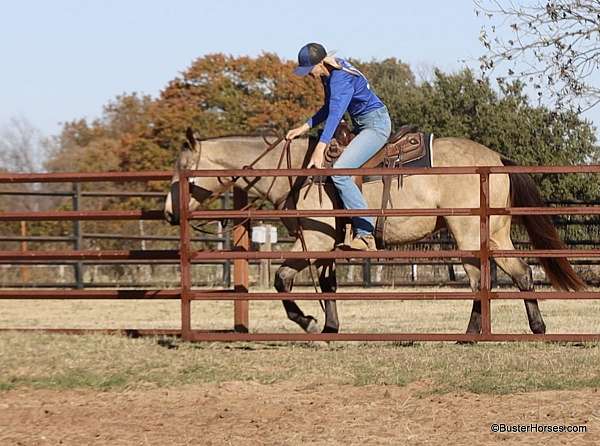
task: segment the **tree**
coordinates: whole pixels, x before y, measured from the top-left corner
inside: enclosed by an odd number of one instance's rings
[[[151,127],[150,110],[154,103],[150,96],[140,96],[134,93],[117,96],[105,106],[101,117],[89,123],[84,119],[75,120],[64,124],[61,133],[50,142],[50,155],[45,167],[51,171],[100,171],[123,170],[131,146]]]
[[[477,14],[488,18],[489,23],[482,27],[480,39],[487,51],[480,59],[482,72],[487,75],[502,67],[502,72],[497,78],[500,83],[518,79],[535,89],[540,99],[546,96],[559,108],[566,105],[579,112],[590,109],[600,102],[600,86],[594,74],[600,66],[600,40],[597,35],[600,24],[600,3],[596,0],[550,0],[522,6],[496,0],[475,0]]]
[[[43,167],[45,139],[38,130],[24,117],[13,117],[0,129],[0,171],[17,172],[39,172]],[[33,196],[25,194],[39,190],[39,185],[25,183],[23,184],[4,184],[0,185],[4,191],[26,193],[22,196],[6,195],[0,196],[0,210],[13,211],[23,211],[44,210],[51,206],[51,200],[46,197]],[[0,234],[20,234],[21,227],[20,222],[7,222],[0,225]],[[29,223],[27,228],[30,232],[35,233],[35,228],[41,226],[36,223]]]
[[[38,130],[24,117],[13,117],[0,131],[0,171],[19,172],[33,172],[40,171],[43,164],[43,149],[44,139]],[[10,196],[0,197],[0,209],[27,210],[39,209],[39,201],[32,197],[26,196],[18,200]],[[20,191],[31,191],[35,189],[34,185],[26,183],[17,185],[3,184],[2,188],[6,190]]]
[[[389,58],[381,61],[362,62],[357,60],[352,60],[352,63],[364,73],[372,86],[373,90],[382,100],[387,105],[394,128],[398,128],[402,125],[413,121],[415,119],[411,115],[411,109],[420,101],[415,77],[408,65],[394,58]]]
[[[164,168],[171,166],[187,127],[192,125],[204,138],[234,134],[255,134],[275,131],[279,134],[307,119],[311,111],[316,111],[321,100],[322,93],[320,85],[305,78],[299,78],[292,73],[296,63],[281,60],[276,54],[265,53],[255,58],[226,56],[222,54],[212,54],[196,59],[182,75],[169,83],[149,109],[149,126],[132,145],[126,165],[130,169]]]
[[[499,93],[492,88],[489,81],[478,80],[470,70],[449,74],[436,70],[431,82],[426,82],[418,87],[419,101],[411,106],[406,112],[419,127],[438,136],[452,136],[468,138],[485,145],[524,165],[557,165],[580,164],[600,159],[593,128],[573,111],[554,112],[543,106],[534,106],[530,104],[522,83],[504,84]],[[599,181],[593,179],[562,175],[543,175],[537,178],[546,199],[595,199],[600,191]]]
[[[39,131],[24,117],[13,117],[9,121],[0,131],[0,170],[16,172],[32,172],[39,171],[43,163],[43,138]]]
[[[276,55],[266,53],[254,58],[212,54],[197,59],[178,77],[169,82],[157,98],[124,93],[109,102],[98,119],[91,121],[81,119],[64,124],[61,134],[53,139],[54,149],[46,166],[50,171],[107,171],[171,169],[187,127],[194,127],[204,138],[236,134],[254,134],[272,128],[279,134],[303,121],[322,104],[322,90],[320,82],[292,75],[295,62],[282,60]],[[352,61],[369,78],[373,89],[388,106],[395,128],[404,123],[413,123],[436,135],[465,137],[481,143],[524,165],[576,164],[600,161],[593,128],[572,111],[551,111],[547,107],[531,105],[523,82],[505,80],[498,89],[492,88],[490,81],[477,79],[473,72],[467,70],[449,74],[436,69],[425,82],[417,82],[409,66],[396,59],[387,59],[382,61]],[[546,199],[596,199],[600,194],[600,184],[594,176],[537,176]],[[156,208],[156,202],[122,198],[86,198],[86,205],[94,209],[123,209]],[[119,222],[83,222],[87,232],[138,231],[133,225],[126,228]],[[68,226],[43,229],[53,235],[68,233]],[[162,225],[149,225],[156,234],[170,230]],[[122,241],[101,241],[103,246],[122,247]],[[93,184],[93,188],[116,189],[115,185]],[[156,190],[166,190],[163,182],[149,185]],[[138,186],[131,183],[126,188],[132,189]]]
[[[132,170],[171,169],[186,128],[191,125],[204,137],[256,133],[269,128],[276,129],[279,134],[303,121],[318,108],[322,100],[322,89],[318,82],[293,75],[294,62],[282,60],[273,54],[266,53],[255,58],[226,56],[221,54],[208,55],[195,60],[181,76],[171,81],[156,99],[134,95],[121,95],[107,105],[102,116],[94,121],[79,120],[65,124],[62,133],[56,140],[58,147],[48,165],[51,170]],[[550,165],[584,163],[599,160],[592,127],[571,111],[554,112],[545,107],[531,105],[522,82],[504,82],[499,91],[492,88],[490,81],[477,79],[470,70],[449,74],[436,69],[428,82],[417,83],[409,66],[395,59],[367,62],[353,61],[370,80],[373,89],[387,104],[395,127],[405,123],[414,123],[438,136],[462,136],[481,143],[525,165]],[[582,180],[553,180],[548,176],[540,180],[547,198],[583,198],[597,195],[597,182]],[[102,202],[99,207],[115,204]]]

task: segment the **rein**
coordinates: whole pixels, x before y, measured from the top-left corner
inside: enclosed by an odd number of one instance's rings
[[[218,180],[221,185],[217,190],[213,191],[209,197],[201,203],[203,206],[207,206],[217,200],[225,192],[236,185],[240,178],[247,183],[244,189],[247,193],[261,179],[258,176],[251,180],[245,177],[234,177],[226,181],[222,181],[220,176]],[[251,171],[256,164],[279,145],[284,139],[284,137],[278,137],[271,145],[265,138],[265,141],[268,145],[266,149],[251,163],[242,168]],[[291,140],[286,140],[284,145],[276,168],[280,170],[285,156],[287,170],[292,168],[291,153]],[[275,183],[278,178],[274,176],[265,194],[259,192],[260,196],[245,208],[253,207],[256,203],[260,203],[254,208],[259,208],[266,202]],[[308,250],[300,217],[296,217],[296,221],[298,229],[297,234],[300,240],[303,252],[308,252]],[[209,224],[220,220],[213,220],[198,224],[189,224],[193,229],[202,233],[210,235],[217,235],[216,233],[205,230],[204,227]],[[288,175],[289,190],[288,194],[277,204],[284,203],[288,200],[290,196],[295,196],[298,192],[291,177]],[[319,293],[314,271],[313,270],[314,266],[310,263],[310,259],[307,259],[309,272],[315,293]],[[227,232],[232,232],[237,227],[246,223],[249,219],[244,219],[238,224],[231,227]],[[229,219],[222,219],[222,232],[225,233],[225,227]],[[319,300],[322,310],[325,311],[324,301]],[[194,187],[194,183],[190,182],[190,189]],[[319,195],[319,200],[321,203],[321,198]]]
[[[205,207],[213,203],[236,184],[240,177],[232,177],[230,180],[224,181],[219,176],[218,180],[221,185],[219,188],[212,192],[210,196],[205,200],[203,200],[201,204]],[[251,170],[255,164],[259,162],[266,155],[279,145],[279,144],[284,138],[279,136],[274,142],[269,144],[267,140],[263,138],[268,145],[268,146],[252,163],[246,166],[243,166],[243,169]],[[199,232],[210,235],[216,235],[216,233],[205,230],[204,227],[218,220],[213,220],[198,224],[191,224],[190,226]],[[258,176],[252,181],[248,181],[245,176],[243,179],[248,183],[244,189],[247,193],[259,180]],[[269,194],[276,179],[274,176],[273,181],[264,197],[260,197],[264,200],[261,205],[266,201]],[[238,226],[246,223],[247,219],[245,219],[239,224],[232,227],[230,231],[232,231]],[[223,228],[227,225],[228,219],[221,219]],[[287,141],[284,150],[289,150],[289,145]],[[194,183],[190,181],[190,190],[194,185]],[[277,168],[280,168],[281,160],[280,162]],[[254,204],[256,202],[252,202],[249,206]],[[199,167],[196,164],[196,169]]]

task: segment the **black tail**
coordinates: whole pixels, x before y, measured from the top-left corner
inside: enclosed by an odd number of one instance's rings
[[[533,245],[537,249],[564,249],[565,247],[549,215],[523,215],[518,217],[525,227]],[[585,287],[585,283],[576,273],[567,259],[559,257],[551,258],[538,258],[551,284],[557,289],[577,291]],[[510,199],[512,207],[543,207],[545,204],[533,179],[528,174],[516,173],[510,173],[510,179],[511,195]],[[507,166],[517,165],[514,161],[503,158],[502,163]]]

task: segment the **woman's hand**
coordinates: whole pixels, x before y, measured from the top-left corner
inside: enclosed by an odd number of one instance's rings
[[[291,140],[303,134],[309,130],[310,128],[307,123],[304,123],[303,125],[293,129],[289,130],[286,136],[286,140]]]
[[[306,168],[316,167],[317,168],[322,168],[323,166],[324,154],[327,144],[319,141],[314,150],[310,160]]]

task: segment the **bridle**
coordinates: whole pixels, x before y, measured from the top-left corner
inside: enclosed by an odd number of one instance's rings
[[[246,192],[252,189],[261,177],[255,177],[250,180],[245,176],[234,177],[230,179],[224,180],[220,177],[217,178],[221,186],[211,193],[212,194],[200,203],[205,208],[221,197],[221,195],[236,185],[238,180],[242,179],[246,182],[246,186],[242,189]],[[263,139],[267,145],[264,151],[250,164],[242,167],[242,169],[252,170],[257,163],[273,150],[286,138],[280,136],[273,142],[269,142],[263,135]],[[276,168],[280,169],[285,158],[287,169],[291,169],[292,165],[291,154],[291,140],[286,139]],[[253,208],[260,208],[268,199],[277,177],[273,177],[267,190],[264,194],[255,189],[260,196],[241,210],[252,208],[258,201],[259,205]],[[190,223],[190,226],[195,230],[205,234],[214,235],[218,234],[205,230],[205,226],[216,221],[220,221],[222,229],[226,227],[229,219],[224,218],[205,222],[198,224]],[[298,192],[297,182],[288,175],[289,191],[281,200],[274,204],[277,207],[288,200],[291,196],[293,199]],[[301,242],[302,248],[304,252],[308,251],[300,218],[296,217],[297,225],[298,229],[297,234]],[[316,293],[319,293],[313,271],[313,266],[307,258],[310,276]],[[250,218],[245,218],[238,223],[232,226],[227,232],[232,232],[238,227],[247,223]],[[191,195],[193,188],[198,186],[194,184],[193,179],[188,177],[189,190]],[[199,155],[193,170],[198,170],[201,159]],[[324,302],[320,300],[320,304],[323,311],[325,311]]]
[[[221,185],[216,189],[205,199],[200,202],[200,205],[205,208],[219,199],[227,191],[236,186],[239,180],[245,181],[246,185],[242,188],[245,192],[249,192],[261,178],[259,177],[235,176],[228,179],[221,177],[216,178]],[[269,142],[264,135],[263,140],[267,143],[267,147],[257,158],[248,165],[242,167],[242,169],[252,170],[256,164],[279,145],[284,139],[284,137],[279,137],[273,142]],[[245,207],[242,210],[254,207],[255,208],[261,208],[268,199],[277,178],[273,177],[272,181],[265,193],[255,189],[259,196]],[[204,229],[204,227],[216,221],[220,221],[223,227],[227,226],[229,219],[224,218],[204,222],[199,224],[191,223],[190,226],[201,233],[212,235],[218,235],[215,233]],[[280,169],[285,154],[287,161],[287,167],[291,169],[291,158],[290,147],[291,141],[286,140],[276,169]],[[188,177],[188,182],[190,193],[192,196],[194,188],[200,188],[194,182],[194,178]],[[287,199],[292,191],[292,180],[288,177],[290,181],[290,193],[285,196],[276,206]],[[192,170],[199,170],[201,159],[199,156]],[[236,227],[246,223],[248,219],[244,219],[239,223],[233,226],[230,230],[231,232]]]

